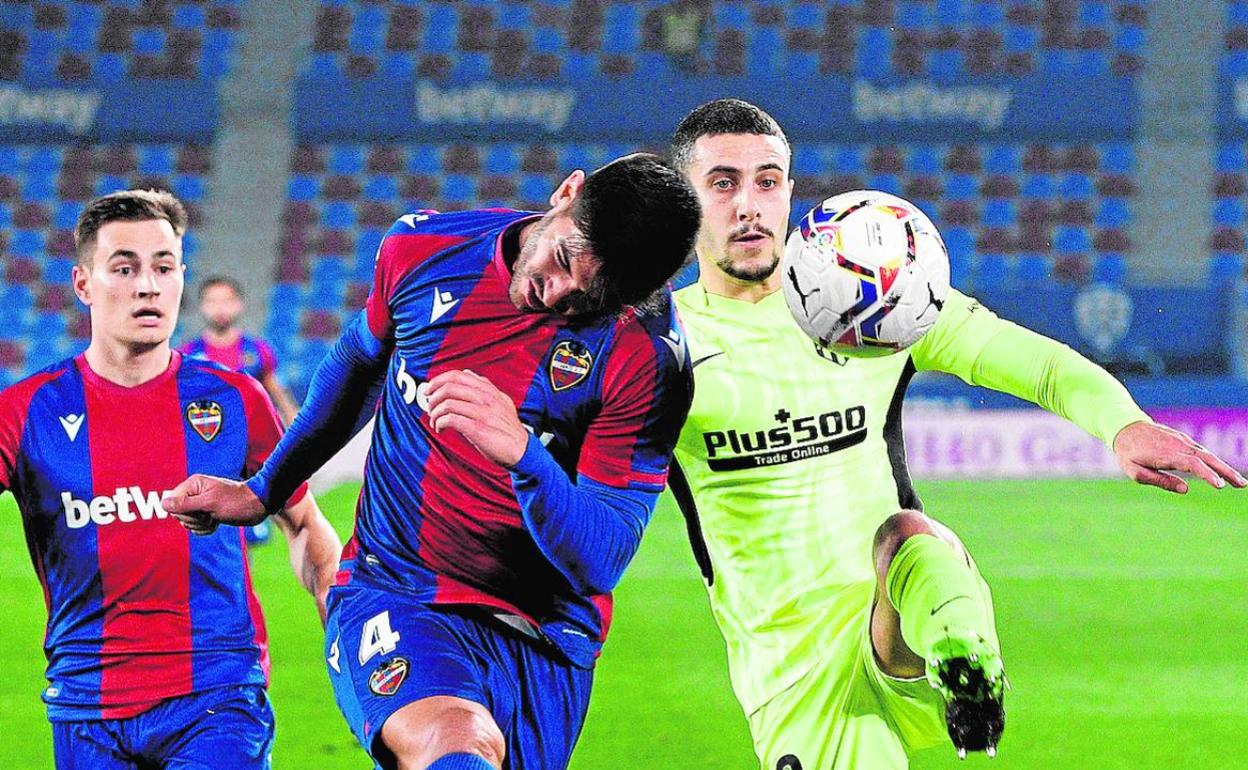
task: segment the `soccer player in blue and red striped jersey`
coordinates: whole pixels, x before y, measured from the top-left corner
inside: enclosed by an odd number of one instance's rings
[[[690,185],[656,156],[640,154],[614,161],[587,178],[577,170],[556,189],[547,214],[503,210],[406,214],[393,226],[380,247],[372,292],[363,311],[317,370],[303,408],[273,456],[247,485],[194,476],[174,492],[168,507],[192,527],[259,519],[349,439],[354,425],[373,411],[372,386],[382,388],[355,529],[329,600],[327,660],[338,703],[359,739],[381,767],[475,770],[566,767],[586,712],[594,664],[611,621],[611,592],[636,549],[666,478],[672,448],[693,396],[684,339],[663,286],[690,255],[701,211]]]
[[[162,506],[162,496],[193,471],[242,478],[257,470],[281,437],[281,424],[259,384],[246,375],[170,350],[183,286],[181,239],[186,220],[182,205],[168,192],[126,191],[96,199],[86,206],[75,231],[78,255],[72,286],[91,312],[91,341],[85,353],[42,370],[0,393],[0,490],[9,489],[17,499],[33,564],[43,587],[49,615],[45,638],[48,685],[44,692],[58,768],[267,767],[274,718],[265,693],[268,661],[264,622],[252,589],[240,530],[229,527],[204,537],[189,534]],[[277,521],[291,539],[292,564],[320,606],[336,569],[339,540],[303,486],[292,491]]]

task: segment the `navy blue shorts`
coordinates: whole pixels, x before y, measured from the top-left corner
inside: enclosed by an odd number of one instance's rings
[[[587,712],[593,672],[569,664],[554,650],[474,608],[435,607],[400,592],[357,582],[330,590],[326,639],[329,673],[338,704],[358,740],[382,767],[391,765],[390,754],[377,739],[386,720],[403,706],[431,696],[454,696],[486,706],[504,735],[506,747],[505,767],[514,770],[556,770],[567,766]]]
[[[51,722],[56,770],[131,770],[155,766],[172,770],[265,770],[269,769],[274,733],[274,715],[265,689],[258,685],[240,685],[216,688],[166,700],[147,711],[126,719],[67,721]]]

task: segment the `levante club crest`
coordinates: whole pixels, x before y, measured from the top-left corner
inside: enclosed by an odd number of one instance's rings
[[[390,696],[395,694],[407,676],[409,669],[409,663],[405,658],[397,657],[382,664],[370,674],[368,682],[370,690],[375,694],[381,696]]]
[[[593,361],[592,355],[585,345],[575,340],[565,340],[558,343],[552,354],[549,370],[551,385],[555,391],[566,390],[584,381],[590,372]]]
[[[222,425],[223,413],[220,404],[214,401],[191,401],[186,408],[186,417],[190,425],[201,438],[208,442],[212,441],[219,433]]]

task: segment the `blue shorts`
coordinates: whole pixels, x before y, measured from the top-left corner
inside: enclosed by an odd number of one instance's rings
[[[377,737],[387,719],[405,705],[432,696],[455,696],[487,707],[505,737],[506,747],[505,767],[514,770],[556,770],[567,766],[587,712],[593,672],[567,663],[554,648],[530,638],[474,607],[435,607],[403,593],[355,581],[351,585],[331,588],[326,638],[329,673],[337,702],[355,735],[381,768],[394,765],[391,756]]]
[[[126,719],[67,721],[51,722],[56,770],[135,770],[154,766],[174,770],[265,770],[269,769],[274,733],[274,715],[265,689],[258,685],[240,685],[216,688],[166,700],[145,712]]]

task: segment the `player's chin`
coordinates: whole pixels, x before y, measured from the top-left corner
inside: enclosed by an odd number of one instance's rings
[[[779,265],[779,255],[769,248],[745,247],[741,248],[735,245],[729,249],[725,263],[721,265],[728,274],[739,279],[758,281],[764,280],[772,275]],[[766,242],[769,247],[771,242]]]

